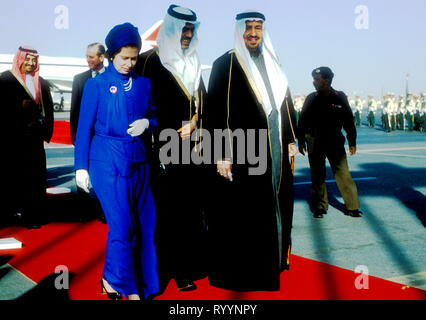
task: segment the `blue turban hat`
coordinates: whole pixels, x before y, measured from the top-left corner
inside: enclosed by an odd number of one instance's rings
[[[123,24],[117,25],[111,29],[106,37],[105,42],[108,50],[108,54],[111,58],[112,55],[118,51],[123,47],[129,45],[133,45],[137,46],[140,51],[142,45],[142,41],[137,27],[134,26],[130,23],[127,22]]]

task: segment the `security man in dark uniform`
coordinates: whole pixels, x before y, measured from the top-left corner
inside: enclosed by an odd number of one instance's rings
[[[299,152],[304,155],[307,147],[309,161],[311,170],[312,188],[312,203],[315,218],[321,218],[327,213],[328,201],[325,180],[326,172],[325,159],[328,159],[338,187],[343,197],[346,209],[344,214],[353,217],[361,217],[362,213],[359,211],[360,203],[356,186],[349,172],[344,144],[345,139],[341,131],[343,127],[347,135],[350,155],[354,155],[356,151],[356,130],[353,120],[353,114],[348,102],[347,96],[343,92],[334,90],[331,85],[334,74],[329,67],[319,67],[312,71],[313,82],[316,92],[310,94],[306,99],[300,115],[298,129]]]

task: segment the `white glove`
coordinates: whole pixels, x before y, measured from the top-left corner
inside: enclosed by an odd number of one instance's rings
[[[82,189],[87,193],[89,193],[89,182],[90,180],[89,175],[87,170],[83,169],[78,169],[76,172],[76,183],[78,187]]]
[[[143,118],[135,121],[131,124],[130,125],[128,131],[127,129],[127,133],[133,137],[135,137],[141,135],[149,126],[149,122],[147,119]]]

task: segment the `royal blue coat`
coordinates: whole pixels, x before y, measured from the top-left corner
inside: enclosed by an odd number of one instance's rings
[[[132,89],[125,94],[124,85],[130,77],[121,74],[110,64],[104,73],[87,81],[84,89],[75,145],[75,170],[82,169],[89,170],[89,160],[111,161],[116,169],[127,175],[121,167],[124,163],[126,169],[133,163],[146,161],[145,148],[140,137],[132,137],[126,133],[130,124],[139,119],[146,118],[150,121],[148,129],[144,134],[148,134],[156,127],[156,120],[154,116],[154,109],[151,92],[151,83],[147,78],[131,73],[132,81]],[[109,139],[112,149],[109,153],[105,148],[104,139]]]
[[[154,245],[155,211],[154,204],[149,184],[147,159],[143,139],[143,135],[149,135],[156,125],[151,93],[151,85],[148,79],[132,73],[127,76],[120,74],[111,63],[104,73],[87,81],[84,90],[78,124],[75,146],[75,169],[87,169],[93,186],[105,214],[109,229],[105,264],[102,277],[116,290],[123,295],[138,294],[146,297],[159,291],[156,250]],[[127,132],[130,124],[141,118],[149,119],[149,127],[140,137],[132,137]]]

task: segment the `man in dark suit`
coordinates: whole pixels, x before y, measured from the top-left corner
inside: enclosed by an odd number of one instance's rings
[[[76,75],[73,80],[72,91],[71,105],[70,118],[70,131],[72,143],[74,144],[76,135],[79,116],[81,100],[82,98],[84,86],[88,79],[94,77],[98,74],[102,73],[105,69],[103,62],[104,60],[105,49],[103,45],[99,43],[93,43],[88,46],[86,54],[88,65],[90,69],[82,73]]]
[[[86,53],[87,63],[88,61],[89,70],[76,75],[73,80],[71,103],[70,120],[70,128],[71,140],[74,145],[75,142],[75,138],[77,131],[80,109],[81,100],[82,100],[83,91],[86,81],[105,71],[104,63],[105,47],[99,43],[94,43],[89,45],[88,45]],[[89,195],[77,188],[78,193],[78,197],[84,209],[84,212],[90,212],[91,215],[94,211],[101,222],[106,223],[105,218],[99,204],[94,195]],[[86,220],[81,215],[80,220]]]

